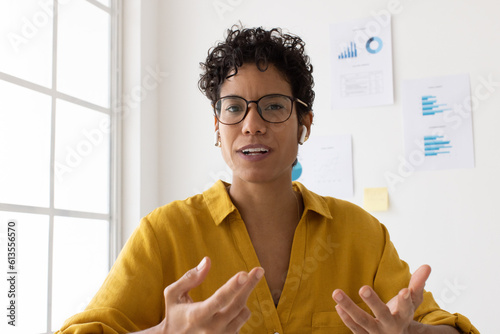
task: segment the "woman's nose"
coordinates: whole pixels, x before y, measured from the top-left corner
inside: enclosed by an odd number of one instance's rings
[[[242,131],[246,134],[255,134],[259,133],[264,134],[266,131],[267,126],[267,122],[263,120],[258,111],[257,103],[250,103],[248,107],[248,111],[243,123]]]

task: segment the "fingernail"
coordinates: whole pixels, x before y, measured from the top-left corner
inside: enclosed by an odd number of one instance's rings
[[[244,272],[242,273],[238,276],[238,283],[242,285],[248,280],[248,274]]]
[[[260,280],[264,275],[264,270],[262,268],[258,268],[256,274],[256,278]]]
[[[204,257],[201,262],[200,262],[196,268],[199,272],[200,271],[205,267],[206,263],[206,257]]]
[[[338,292],[334,294],[334,299],[338,302],[342,300],[343,298],[343,296],[341,292]]]
[[[371,296],[371,292],[370,289],[366,288],[362,291],[362,296],[366,298],[370,297]]]
[[[407,290],[405,294],[403,296],[406,301],[410,296],[411,292],[410,294],[410,290]]]

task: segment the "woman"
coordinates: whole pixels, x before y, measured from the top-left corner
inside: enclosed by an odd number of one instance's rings
[[[400,260],[384,226],[363,210],[348,202],[316,195],[291,179],[292,167],[296,160],[299,144],[303,144],[310,134],[313,119],[312,106],[314,99],[312,69],[301,38],[282,33],[279,29],[269,30],[232,28],[225,40],[209,52],[199,86],[213,103],[215,115],[215,142],[221,149],[224,160],[233,171],[232,185],[219,181],[207,191],[183,201],[177,201],[157,209],[145,217],[124,248],[103,285],[85,311],[69,319],[61,329],[61,333],[122,333],[142,330],[146,333],[473,333],[478,333],[466,317],[441,310],[424,287],[431,268],[423,266],[410,276],[407,264]]]

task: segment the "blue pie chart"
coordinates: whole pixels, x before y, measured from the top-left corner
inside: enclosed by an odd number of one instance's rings
[[[367,41],[366,46],[366,48],[369,53],[374,54],[380,52],[383,46],[383,44],[382,40],[378,37],[372,37]],[[376,42],[376,48],[373,48],[373,43]]]

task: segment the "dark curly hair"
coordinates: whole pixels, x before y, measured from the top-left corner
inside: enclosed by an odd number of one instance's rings
[[[300,37],[285,33],[279,28],[268,30],[261,28],[245,28],[235,25],[227,31],[227,37],[225,41],[219,43],[208,51],[208,55],[205,63],[200,63],[203,71],[198,84],[200,89],[211,101],[213,106],[220,97],[220,89],[225,79],[236,74],[239,67],[246,63],[254,63],[260,71],[266,71],[270,64],[275,66],[284,76],[291,86],[293,96],[300,99],[307,104],[309,108],[297,103],[297,114],[299,123],[303,116],[312,109],[315,94],[313,90],[314,82],[312,74],[313,67],[310,63],[310,58],[305,53],[305,43]]]

